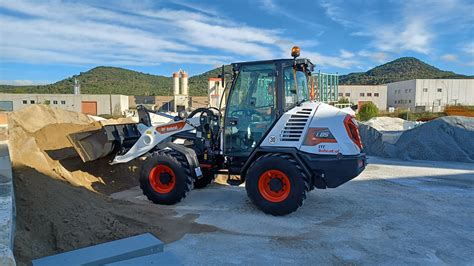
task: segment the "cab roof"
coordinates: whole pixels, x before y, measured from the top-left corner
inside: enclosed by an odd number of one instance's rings
[[[266,60],[256,61],[240,62],[232,63],[232,65],[234,69],[234,71],[238,71],[239,70],[241,66],[247,65],[268,64],[277,64],[279,63],[285,65],[293,65],[293,64],[295,60],[297,65],[302,65],[302,64],[306,65],[312,72],[314,69],[314,65],[309,59],[305,58],[297,58],[295,59],[280,59]]]

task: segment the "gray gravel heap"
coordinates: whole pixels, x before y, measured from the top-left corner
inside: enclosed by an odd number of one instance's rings
[[[392,158],[422,160],[447,161],[470,162],[474,162],[474,118],[455,116],[449,116],[436,119],[409,130],[403,131],[397,141],[392,144],[386,141],[383,136],[386,133],[377,130],[368,125],[360,124],[359,130],[364,146],[364,150],[368,155],[372,155]]]

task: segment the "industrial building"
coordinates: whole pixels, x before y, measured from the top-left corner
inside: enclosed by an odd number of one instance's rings
[[[112,115],[117,116],[122,115],[125,110],[129,109],[129,103],[128,96],[122,95],[101,95],[79,94],[8,94],[0,93],[0,111],[16,111],[34,104],[44,104],[77,112],[80,112],[92,115]]]
[[[387,100],[389,107],[401,108],[417,112],[426,111],[439,112],[443,110],[446,105],[474,105],[474,79],[415,79],[387,84],[388,92]]]
[[[365,103],[370,102],[374,103],[378,109],[383,111],[387,110],[387,85],[338,85],[338,98],[339,100],[343,98],[348,99],[351,104],[357,104],[359,107]]]
[[[135,109],[137,105],[141,104],[146,106],[154,110],[158,110],[164,112],[174,112],[174,96],[129,96],[129,109]],[[189,109],[194,109],[202,107],[206,107],[209,105],[208,96],[188,96],[187,98],[188,100],[187,105]]]
[[[173,111],[178,112],[182,110],[186,110],[189,108],[189,104],[188,81],[188,74],[184,71],[180,69],[179,71],[172,74],[173,84]]]
[[[222,79],[220,78],[209,78],[208,81],[208,86],[209,84],[208,91],[208,97],[209,107],[211,107],[220,108],[221,103],[222,100],[222,105],[221,107],[225,107],[225,102],[222,97],[224,93],[224,84],[222,84]]]

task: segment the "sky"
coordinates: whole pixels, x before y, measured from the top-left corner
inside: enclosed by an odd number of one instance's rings
[[[153,74],[169,76],[180,67],[194,76],[221,65],[241,61],[250,61],[290,57],[291,46],[296,45],[301,46],[301,56],[309,58],[316,64],[316,69],[324,72],[344,74],[365,71],[373,67],[404,56],[416,57],[441,69],[474,76],[474,1],[470,0],[389,0],[385,1],[375,0],[352,1],[334,0],[285,1],[281,0],[153,1],[149,0],[133,1],[118,0],[112,1],[87,0],[77,1],[48,0],[44,1],[10,0],[0,0],[0,84],[26,85],[51,83],[88,70],[96,66],[115,66]]]

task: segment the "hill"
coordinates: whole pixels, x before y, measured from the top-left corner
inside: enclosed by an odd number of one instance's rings
[[[222,74],[222,69],[223,68],[220,67],[213,69],[204,73],[190,77],[189,80],[189,88],[194,90],[197,96],[198,95],[206,95],[208,94],[207,89],[208,91],[208,79],[212,77],[217,77]],[[228,79],[229,81],[230,75],[232,72],[232,66],[227,64],[224,68],[225,74]]]
[[[172,78],[164,76],[154,75],[138,72],[121,68],[100,66],[65,79],[52,84],[32,86],[22,86],[0,85],[0,92],[9,93],[72,93],[75,78],[80,81],[81,89],[81,93],[88,94],[105,94],[142,95],[154,95],[161,96],[172,95]],[[222,73],[220,67],[189,78],[189,91],[191,96],[206,96],[208,88],[208,78],[212,77],[216,77]],[[226,75],[231,73],[231,65],[225,66]]]
[[[468,78],[474,78],[471,76],[467,76],[454,73],[454,72],[441,70],[418,59],[413,57],[403,57],[376,67],[366,72],[352,73],[340,76],[339,80],[339,84],[344,85],[375,85],[413,79],[438,79],[445,78],[449,79]]]
[[[116,67],[103,67],[101,66],[65,79],[52,84],[33,86],[8,86],[4,85],[0,87],[0,92],[25,93],[72,93],[73,89],[74,79],[77,78],[80,82],[81,88],[81,92],[85,94],[107,94],[144,95],[171,95],[172,80],[168,77],[152,75]]]
[[[147,74],[121,68],[100,66],[65,79],[52,84],[33,86],[22,86],[0,85],[0,92],[9,93],[72,93],[74,78],[79,79],[81,86],[81,92],[85,94],[106,94],[143,95],[155,95],[159,96],[172,95],[172,81],[171,77]],[[374,68],[366,72],[360,73],[354,73],[340,76],[339,84],[346,84],[358,85],[367,84],[381,84],[412,79],[430,78],[434,79],[441,78],[474,78],[471,76],[466,76],[457,74],[453,72],[440,70],[413,57],[404,57]],[[191,96],[203,96],[207,95],[208,85],[208,78],[212,77],[216,77],[221,74],[221,68],[219,67],[206,72],[189,78],[189,91]],[[227,78],[231,71],[231,66],[226,64],[225,69]]]

